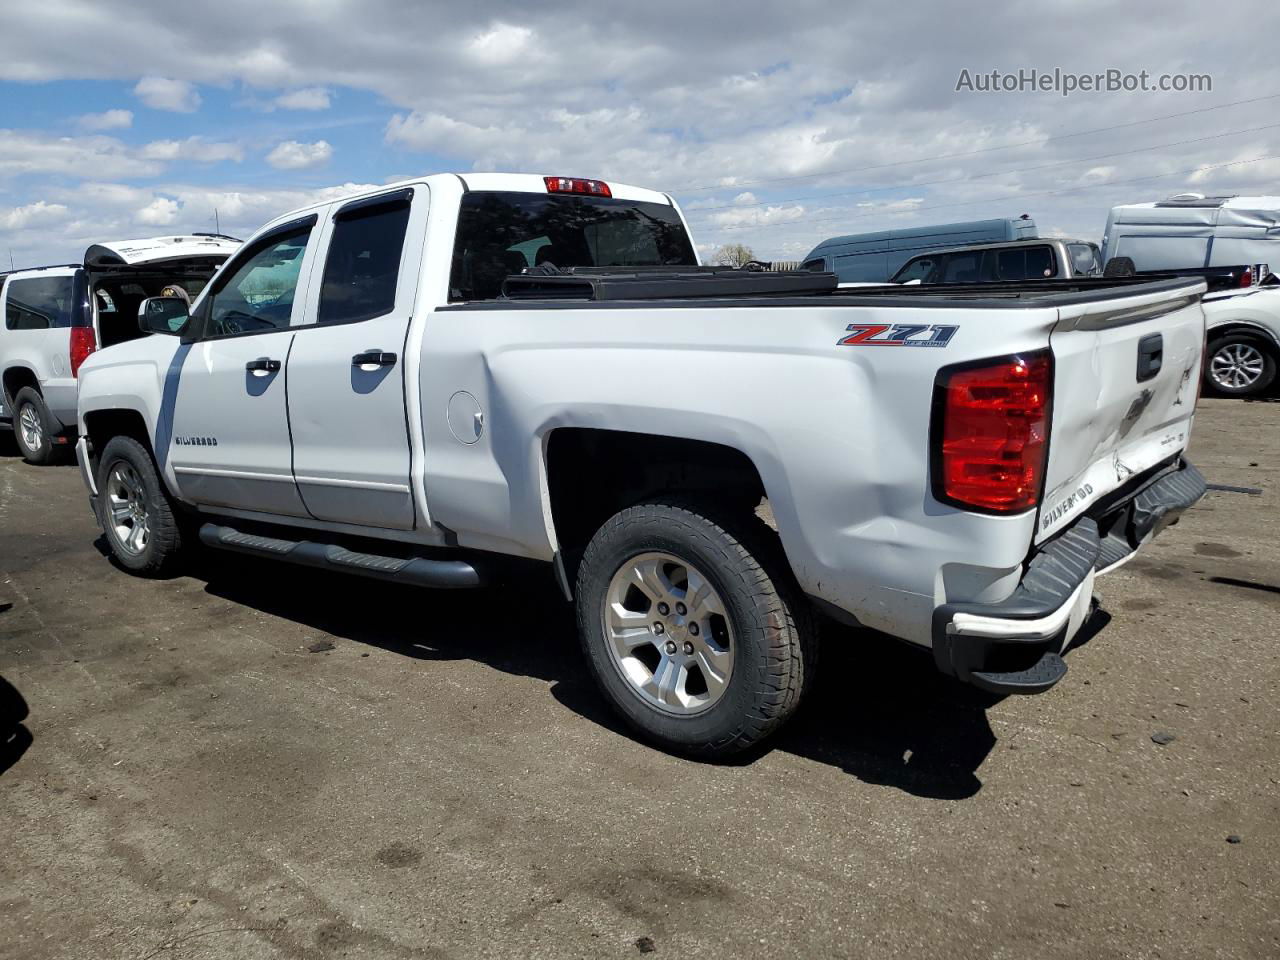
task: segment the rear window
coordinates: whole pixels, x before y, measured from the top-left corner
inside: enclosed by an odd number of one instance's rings
[[[450,300],[484,300],[499,297],[504,278],[547,263],[557,267],[691,265],[697,263],[689,238],[675,208],[670,205],[590,196],[554,196],[529,193],[476,191],[466,194],[461,202],[450,280]]]
[[[10,279],[5,291],[5,327],[11,330],[34,330],[72,326],[75,282],[73,276]]]

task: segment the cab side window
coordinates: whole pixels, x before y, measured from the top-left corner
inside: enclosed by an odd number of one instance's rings
[[[979,281],[979,269],[981,257],[981,252],[967,252],[945,255],[944,260],[942,282],[947,283],[973,283]]]
[[[56,277],[40,277],[10,280],[5,289],[5,327],[10,330],[36,330],[72,326],[74,278],[69,276]]]
[[[380,202],[361,201],[337,212],[326,260],[319,300],[317,322],[321,324],[353,323],[388,314],[394,307],[403,246],[409,218],[411,193],[405,192]]]
[[[288,327],[305,251],[311,235],[313,222],[266,238],[243,259],[232,265],[229,273],[220,279],[209,300],[204,336],[208,338],[260,333]]]
[[[909,262],[894,278],[894,282],[905,283],[916,280],[926,283],[932,282],[932,276],[937,265],[936,259],[929,257],[920,257]]]

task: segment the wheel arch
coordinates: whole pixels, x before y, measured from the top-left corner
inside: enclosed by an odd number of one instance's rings
[[[102,408],[83,412],[82,417],[86,436],[88,440],[91,469],[96,472],[100,456],[109,441],[115,436],[128,436],[136,440],[145,448],[155,463],[156,458],[145,419],[139,411],[126,408]],[[157,463],[157,470],[164,479]]]
[[[1213,325],[1207,329],[1207,337],[1210,344],[1229,336],[1241,334],[1252,336],[1264,342],[1278,359],[1280,359],[1280,335],[1268,328],[1265,324],[1248,319],[1236,318]]]
[[[617,512],[656,495],[714,495],[726,509],[746,512],[755,508],[767,494],[763,476],[751,456],[736,447],[711,441],[607,429],[566,426],[554,429],[545,436],[543,449],[548,527],[566,568],[568,582],[572,584],[577,560],[596,529]]]
[[[11,407],[17,394],[21,389],[30,387],[43,396],[38,375],[33,367],[22,363],[7,366],[0,376],[0,386],[3,390],[6,407]]]

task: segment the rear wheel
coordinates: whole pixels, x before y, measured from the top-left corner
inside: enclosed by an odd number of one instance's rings
[[[40,393],[32,387],[25,387],[18,391],[14,399],[13,427],[17,444],[24,459],[33,464],[42,465],[50,464],[54,456],[53,435],[55,431],[53,419]]]
[[[100,461],[97,480],[102,525],[113,554],[119,563],[130,571],[146,576],[163,576],[172,570],[181,555],[183,541],[180,518],[160,479],[149,451],[134,438],[121,436],[111,439],[105,446]]]
[[[1270,387],[1276,376],[1276,350],[1259,338],[1249,334],[1233,333],[1212,341],[1209,347],[1206,374],[1209,385],[1218,393],[1230,396],[1250,396],[1263,393]]]
[[[797,707],[813,673],[817,650],[810,607],[793,580],[775,536],[749,514],[734,520],[719,517],[699,504],[656,502],[628,508],[615,515],[594,536],[583,557],[577,584],[578,623],[584,650],[595,679],[618,712],[643,735],[670,749],[708,757],[729,755],[749,747],[778,729]]]

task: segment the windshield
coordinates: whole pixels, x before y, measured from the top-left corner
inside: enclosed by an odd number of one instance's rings
[[[477,191],[466,194],[461,202],[450,280],[450,300],[480,300],[497,298],[504,278],[545,263],[557,267],[695,265],[696,259],[687,233],[676,209],[672,205],[589,196],[543,195],[530,193]]]

